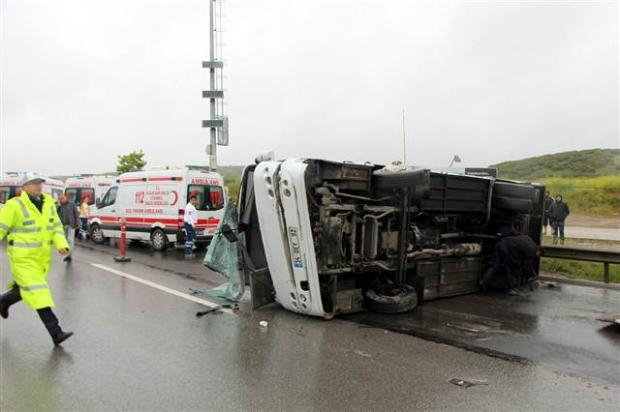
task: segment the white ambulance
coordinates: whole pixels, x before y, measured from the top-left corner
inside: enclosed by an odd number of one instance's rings
[[[188,166],[185,167],[169,167],[153,170],[131,172],[120,175],[113,186],[106,192],[89,219],[91,239],[96,243],[102,243],[108,238],[120,238],[121,219],[125,219],[127,239],[134,240],[150,241],[155,250],[164,251],[170,243],[184,243],[183,221],[184,209],[191,195],[197,195],[198,223],[196,229],[196,245],[203,245],[211,239],[223,215],[227,199],[225,195],[223,176],[204,167]]]
[[[96,201],[101,199],[107,190],[111,187],[116,184],[117,176],[75,175],[67,179],[65,183],[65,194],[71,202],[79,206],[84,199],[88,198],[88,203],[90,206],[91,212],[96,209]]]
[[[8,172],[0,175],[0,207],[2,207],[6,201],[13,197],[21,195],[22,185],[21,180],[25,172]],[[49,178],[44,176],[40,176],[46,181],[43,184],[43,193],[50,195],[57,201],[59,195],[63,193],[64,187],[64,183],[60,180]]]

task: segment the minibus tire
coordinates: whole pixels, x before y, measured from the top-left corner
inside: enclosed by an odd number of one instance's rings
[[[405,313],[415,308],[418,302],[416,289],[412,286],[408,285],[382,285],[374,289],[370,289],[366,292],[365,297],[366,308],[370,311],[378,313],[391,314]]]
[[[389,193],[395,190],[398,190],[406,188],[412,188],[413,190],[411,196],[416,199],[428,196],[430,189],[430,172],[425,169],[418,169],[396,172],[374,172],[372,178],[372,182],[375,189],[380,192],[385,192]]]

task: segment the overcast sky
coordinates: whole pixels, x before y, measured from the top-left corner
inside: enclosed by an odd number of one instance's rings
[[[278,157],[311,157],[383,163],[402,158],[402,109],[406,112],[407,160],[416,165],[446,167],[455,153],[469,166],[484,166],[501,161],[578,149],[619,147],[619,2],[458,1],[230,0],[224,1],[225,110],[230,119],[230,147],[219,147],[219,164],[248,164],[260,150],[273,149]],[[142,148],[150,165],[207,164],[205,149],[209,134],[200,121],[208,118],[209,102],[201,97],[201,91],[208,88],[208,71],[200,66],[208,56],[208,0],[81,0],[1,1],[1,170],[34,170],[46,174],[114,171],[118,155]]]

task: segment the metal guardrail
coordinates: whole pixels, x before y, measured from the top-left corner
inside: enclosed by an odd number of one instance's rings
[[[609,264],[620,264],[620,251],[605,250],[584,248],[580,248],[561,246],[554,246],[542,245],[542,257],[593,262],[599,262],[604,264],[604,283],[610,283]]]

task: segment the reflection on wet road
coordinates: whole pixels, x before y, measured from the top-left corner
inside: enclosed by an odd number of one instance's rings
[[[477,352],[510,360],[541,363],[553,369],[614,384],[620,384],[620,330],[596,320],[601,315],[620,312],[620,291],[567,285],[560,285],[554,288],[541,288],[524,296],[514,297],[496,293],[482,293],[428,302],[409,314],[390,316],[367,313],[346,317],[351,321],[389,329],[464,348]]]
[[[511,362],[445,345],[344,320],[325,321],[292,314],[274,306],[251,313],[246,303],[239,314],[211,314],[198,318],[195,313],[205,306],[167,292],[167,288],[183,293],[217,279],[197,262],[185,262],[163,257],[162,262],[172,261],[163,271],[135,260],[128,264],[113,264],[112,254],[79,248],[70,266],[56,259],[50,280],[62,326],[77,333],[61,348],[54,348],[37,316],[21,304],[12,307],[9,319],[0,319],[0,411],[60,410],[335,410],[343,409],[374,410],[416,409],[427,410],[498,410],[513,409],[536,410],[614,410],[620,400],[620,385],[605,384],[582,373],[575,377],[541,364]],[[553,314],[552,304],[534,300],[529,311],[525,301],[521,305],[522,317],[514,321],[513,329],[540,339],[548,339],[546,323],[555,320],[581,324],[581,308],[588,308],[591,297],[580,297],[579,288],[569,294],[579,303]],[[448,329],[494,327],[485,312],[484,299],[472,307],[472,318],[451,319]],[[606,358],[617,346],[616,337],[599,332],[592,348]],[[105,266],[163,286],[159,290],[92,265]],[[9,276],[6,258],[0,250],[0,281],[5,282]],[[485,383],[467,389],[450,383],[454,378]],[[437,310],[451,311],[449,300],[437,301]],[[549,312],[543,319],[534,312],[535,307]],[[511,340],[491,344],[498,351]],[[425,316],[431,329],[438,323]],[[558,344],[565,340],[561,335],[553,337]],[[616,295],[608,295],[609,303],[615,303]],[[488,311],[503,307],[499,301]],[[267,321],[268,327],[259,327],[259,321]],[[482,336],[473,332],[472,341]],[[152,255],[144,252],[144,260]]]

